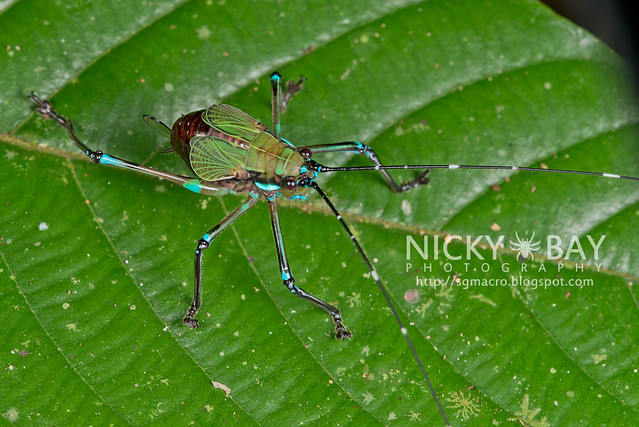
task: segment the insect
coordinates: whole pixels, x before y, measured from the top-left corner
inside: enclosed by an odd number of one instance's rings
[[[238,218],[264,198],[268,205],[282,282],[292,294],[309,301],[328,312],[335,326],[335,335],[338,340],[351,338],[338,308],[314,296],[297,285],[287,257],[278,214],[278,200],[283,197],[290,199],[304,199],[309,188],[317,192],[333,213],[353,243],[387,302],[433,396],[444,421],[448,424],[448,419],[433,386],[404,326],[372,263],[340,214],[327,195],[316,182],[319,174],[338,171],[378,171],[394,192],[401,193],[417,188],[428,183],[427,173],[433,169],[451,169],[518,170],[539,172],[580,174],[639,181],[639,178],[608,173],[510,166],[464,165],[383,165],[372,148],[362,143],[353,141],[297,147],[281,136],[280,114],[291,94],[301,88],[302,81],[287,87],[287,93],[281,94],[281,75],[276,72],[270,76],[273,126],[271,130],[239,109],[223,104],[215,104],[207,109],[190,113],[179,118],[171,128],[151,116],[142,116],[147,124],[160,133],[170,138],[171,148],[164,151],[178,154],[195,176],[177,175],[133,163],[90,148],[78,138],[70,121],[56,112],[48,101],[42,100],[31,92],[30,98],[37,104],[36,110],[42,115],[53,119],[66,130],[76,146],[95,163],[128,169],[170,181],[198,194],[209,195],[221,195],[229,192],[248,195],[246,200],[200,238],[195,249],[194,267],[195,271],[193,299],[182,322],[193,329],[200,326],[196,316],[201,306],[202,276],[202,255],[216,238]],[[319,164],[313,156],[326,153],[344,153],[364,155],[372,162],[373,166],[332,167]],[[388,170],[421,170],[414,180],[398,183],[389,175]]]

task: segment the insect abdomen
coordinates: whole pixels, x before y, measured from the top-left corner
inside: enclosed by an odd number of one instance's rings
[[[171,132],[171,145],[173,149],[187,165],[190,165],[189,157],[190,153],[190,139],[197,135],[207,134],[211,127],[202,120],[202,110],[190,113],[181,117],[173,124]]]
[[[246,144],[245,142],[234,137],[223,133],[207,124],[202,117],[202,113],[207,110],[200,110],[185,115],[181,117],[173,124],[171,132],[171,145],[173,149],[181,158],[189,168],[191,168],[190,157],[191,146],[190,142],[193,137],[200,135],[207,135],[226,140],[239,145]]]

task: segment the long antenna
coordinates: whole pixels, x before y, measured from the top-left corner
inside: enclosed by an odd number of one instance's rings
[[[447,169],[498,170],[527,171],[582,175],[599,176],[609,178],[622,179],[635,181],[639,181],[639,177],[600,172],[581,171],[558,169],[553,169],[526,167],[498,165],[468,165],[446,164],[416,165],[400,165],[378,166],[335,167],[325,166],[315,163],[315,167],[318,172],[355,171],[378,170],[399,170],[422,169]]]
[[[389,296],[372,264],[348,226],[330,200],[316,182],[304,183],[310,186],[316,190],[334,214],[348,235],[368,267],[372,278],[374,279],[386,300],[400,328],[401,332],[408,344],[428,386],[442,416],[447,426],[451,426],[435,390],[412,342],[408,335],[408,331],[403,324],[392,301]]]

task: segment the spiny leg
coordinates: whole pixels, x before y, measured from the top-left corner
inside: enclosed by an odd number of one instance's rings
[[[442,416],[447,426],[451,426],[441,403],[420,358],[408,334],[408,331],[404,325],[390,297],[368,257],[344,220],[333,204],[316,182],[308,180],[307,186],[313,187],[319,194],[334,214],[340,223],[366,264],[372,277],[381,291],[397,322],[401,332],[410,348],[414,358],[421,371]]]
[[[135,171],[170,181],[197,193],[204,194],[214,194],[220,189],[213,184],[205,181],[162,171],[130,162],[107,154],[99,150],[95,151],[91,149],[79,139],[74,130],[70,120],[58,114],[53,108],[49,101],[39,99],[33,92],[28,96],[37,104],[36,111],[46,118],[52,118],[61,126],[66,129],[70,137],[77,147],[81,149],[94,163],[99,164],[110,165]]]
[[[201,305],[201,275],[202,277],[201,264],[203,251],[209,247],[211,243],[218,235],[235,221],[239,217],[249,209],[256,204],[259,199],[259,195],[254,193],[249,193],[249,197],[239,206],[214,227],[207,232],[198,242],[195,252],[195,259],[194,268],[195,272],[194,285],[194,294],[192,303],[183,320],[183,324],[187,325],[192,328],[198,328],[200,325],[195,317]]]
[[[364,154],[368,157],[375,166],[383,166],[379,160],[377,155],[372,148],[365,144],[353,141],[330,144],[324,144],[301,147],[310,150],[312,154],[343,152],[347,153]],[[393,191],[399,193],[405,192],[417,187],[428,184],[429,180],[426,175],[431,171],[428,169],[418,175],[416,179],[399,184],[394,180],[386,170],[380,168],[380,172]]]
[[[281,273],[284,285],[295,295],[304,299],[308,300],[327,311],[331,316],[335,326],[336,338],[339,340],[352,337],[351,333],[344,327],[339,310],[335,307],[306,292],[295,285],[295,280],[291,273],[288,262],[281,231],[276,196],[267,198],[269,204],[273,233],[276,245]]]

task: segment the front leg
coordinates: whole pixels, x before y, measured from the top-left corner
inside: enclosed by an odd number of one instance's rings
[[[301,147],[301,149],[307,149],[311,151],[311,156],[316,154],[342,152],[346,153],[365,154],[370,161],[376,166],[383,166],[374,150],[367,145],[359,142],[352,141],[330,144],[324,144]],[[427,174],[431,171],[427,169],[418,175],[416,179],[399,184],[394,180],[386,170],[380,169],[380,172],[391,188],[394,192],[399,193],[405,192],[418,187],[429,184]]]

